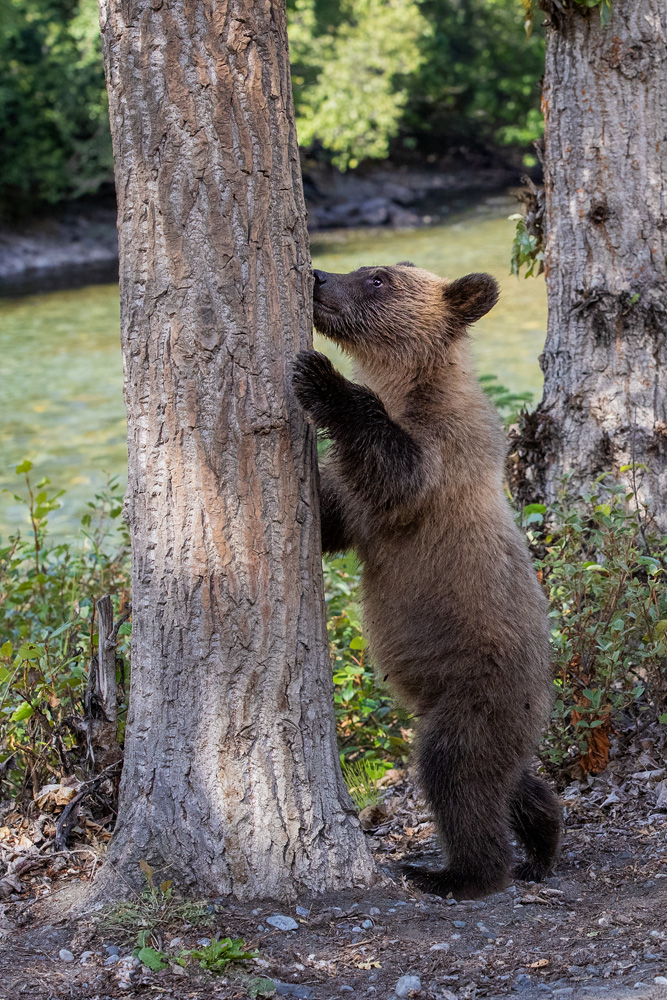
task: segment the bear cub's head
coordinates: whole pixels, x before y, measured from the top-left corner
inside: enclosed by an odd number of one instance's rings
[[[425,362],[429,360],[436,362],[445,357],[451,344],[463,334],[467,326],[477,321],[495,305],[498,299],[498,284],[491,275],[474,273],[450,282],[407,262],[388,266],[362,267],[347,274],[330,273],[315,269],[313,302],[315,327],[320,333],[336,342],[359,361],[378,360],[384,355],[399,360]]]

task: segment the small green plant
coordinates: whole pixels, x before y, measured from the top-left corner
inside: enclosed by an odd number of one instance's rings
[[[486,374],[479,376],[479,380],[485,393],[494,404],[506,425],[516,421],[519,411],[531,404],[533,397],[531,392],[516,393],[499,383],[496,375]]]
[[[519,213],[515,213],[509,217],[510,221],[516,221],[516,228],[512,246],[511,259],[511,273],[517,277],[520,277],[522,267],[526,268],[524,276],[526,278],[539,275],[543,271],[544,251],[542,241],[538,235],[529,231],[524,216]]]
[[[276,985],[272,980],[266,977],[260,976],[251,979],[246,984],[249,996],[254,1000],[267,1000],[276,994]]]
[[[229,964],[255,959],[260,954],[256,951],[248,951],[242,939],[223,938],[225,939],[213,940],[206,946],[198,950],[182,951],[177,960],[178,964],[185,966],[194,960],[198,962],[201,968],[214,974],[222,974]]]
[[[379,804],[382,794],[378,783],[391,765],[387,762],[365,758],[343,763],[342,768],[344,779],[351,797],[360,811],[369,806],[375,806]]]
[[[167,926],[185,923],[206,925],[213,922],[215,910],[212,906],[203,902],[195,902],[178,899],[174,894],[172,880],[156,881],[156,871],[147,861],[141,860],[139,866],[146,884],[142,894],[135,893],[132,899],[122,901],[102,910],[97,920],[104,929],[121,931],[124,937],[137,938],[138,945],[135,951],[140,960],[145,961],[138,952],[149,947],[148,942],[159,944],[158,933]]]
[[[147,944],[149,937],[149,931],[145,930],[138,933],[138,946],[133,950],[133,955],[139,959],[146,967],[155,972],[160,971],[168,966],[168,960],[166,955],[161,951]]]

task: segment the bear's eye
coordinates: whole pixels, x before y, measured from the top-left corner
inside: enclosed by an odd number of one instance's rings
[[[381,279],[377,277],[373,279],[373,285],[376,287],[381,287],[383,283]]]

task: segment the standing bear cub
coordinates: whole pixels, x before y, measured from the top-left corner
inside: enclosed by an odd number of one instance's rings
[[[502,889],[512,880],[512,831],[527,855],[513,875],[524,880],[540,880],[550,872],[560,845],[560,808],[549,787],[528,768],[549,714],[552,688],[546,605],[527,548],[503,491],[505,441],[498,417],[482,391],[472,365],[466,328],[495,306],[498,286],[490,275],[474,274],[449,282],[406,262],[393,266],[363,267],[347,275],[315,271],[314,318],[317,330],[353,356],[360,385],[344,378],[321,353],[302,351],[295,364],[293,387],[304,410],[332,439],[332,452],[321,470],[322,542],[327,553],[354,548],[363,566],[362,595],[364,622],[376,668],[418,718],[417,756],[422,785],[435,818],[447,856],[446,867],[436,873],[408,865],[404,871],[422,890],[472,899]]]

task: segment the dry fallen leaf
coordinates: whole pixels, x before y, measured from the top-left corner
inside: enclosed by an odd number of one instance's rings
[[[533,969],[543,968],[549,965],[549,960],[545,958],[542,958],[533,963],[531,963],[526,967]]]

